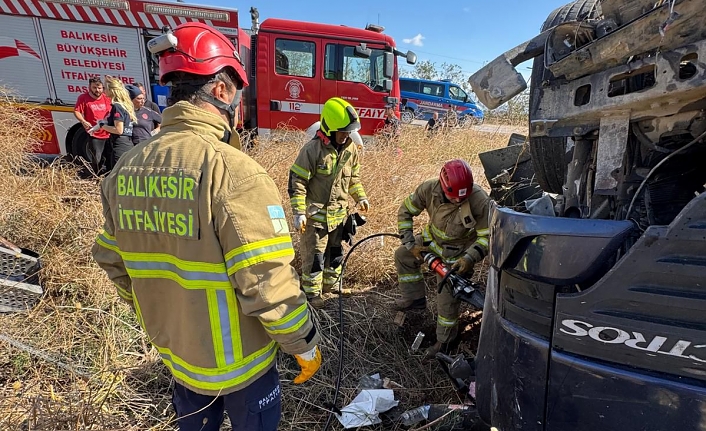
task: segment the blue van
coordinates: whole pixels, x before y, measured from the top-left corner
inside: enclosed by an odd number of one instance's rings
[[[483,112],[467,93],[459,86],[448,80],[435,81],[422,79],[408,78],[400,78],[402,108],[401,106],[401,121],[408,124],[415,119],[429,119],[434,112],[438,112],[440,119],[444,117],[450,109],[455,110],[460,125],[482,124],[484,117]]]

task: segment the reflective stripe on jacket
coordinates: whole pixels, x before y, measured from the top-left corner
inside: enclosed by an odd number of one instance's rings
[[[140,323],[177,381],[195,392],[207,395],[226,394],[246,387],[274,365],[278,347],[291,354],[304,353],[319,342],[297,276],[290,264],[294,253],[278,190],[264,169],[246,155],[221,141],[228,126],[222,118],[185,102],[180,102],[165,110],[162,133],[125,154],[101,186],[105,224],[93,248],[94,258],[115,284],[120,298],[133,305]]]
[[[367,198],[360,177],[360,165],[358,148],[352,141],[345,145],[338,153],[332,144],[325,144],[318,137],[313,139],[303,146],[290,170],[288,191],[293,212],[296,215],[304,214],[309,218],[327,226],[330,232],[343,222],[347,214],[348,206],[348,196],[352,196],[356,203]]]
[[[486,192],[477,184],[473,184],[473,190],[469,198],[459,204],[451,203],[445,198],[438,179],[430,179],[418,186],[414,193],[405,198],[398,211],[398,231],[403,236],[402,243],[414,242],[413,225],[413,217],[418,216],[425,209],[429,215],[429,222],[422,232],[423,243],[428,243],[430,250],[448,262],[453,262],[474,246],[481,247],[487,255],[489,234],[488,220],[490,199]]]

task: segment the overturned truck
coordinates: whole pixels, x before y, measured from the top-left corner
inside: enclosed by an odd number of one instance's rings
[[[527,83],[514,67],[534,57],[530,87],[530,120],[527,152],[511,146],[505,151],[531,159],[532,176],[551,201],[550,214],[538,215],[519,205],[500,205],[491,210],[491,264],[479,347],[476,358],[477,402],[480,418],[501,430],[611,430],[632,431],[682,429],[706,431],[706,147],[706,0],[579,0],[551,12],[538,36],[500,56],[468,79],[480,101],[493,110],[526,89]],[[493,174],[491,183],[506,190],[516,172],[511,170],[502,182]],[[518,190],[535,191],[532,180]],[[518,158],[509,167],[523,165]]]

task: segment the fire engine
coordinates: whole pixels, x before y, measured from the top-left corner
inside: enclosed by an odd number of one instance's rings
[[[148,0],[0,0],[0,85],[10,89],[27,102],[36,106],[46,122],[37,152],[48,155],[69,155],[89,159],[84,130],[72,115],[77,96],[86,91],[89,77],[107,75],[117,76],[126,83],[144,82],[149,97],[163,109],[167,106],[168,89],[158,84],[158,60],[147,49],[147,42],[184,22],[203,22],[219,30],[233,41],[248,72],[251,85],[245,89],[241,106],[241,128],[265,135],[282,126],[305,129],[317,120],[323,103],[330,97],[338,96],[348,100],[358,109],[362,124],[361,135],[370,136],[382,126],[386,105],[399,105],[400,93],[397,57],[404,56],[409,64],[416,63],[416,55],[410,51],[403,53],[397,50],[394,40],[378,25],[368,25],[365,29],[270,18],[260,24],[257,9],[250,8],[252,27],[246,30],[238,25],[238,10]]]

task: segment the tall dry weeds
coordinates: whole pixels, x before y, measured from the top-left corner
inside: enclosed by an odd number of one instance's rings
[[[170,401],[170,377],[147,341],[128,307],[121,303],[107,278],[91,259],[90,248],[103,222],[97,180],[80,180],[75,169],[58,163],[43,167],[27,162],[26,154],[37,144],[34,138],[40,127],[39,116],[5,100],[0,105],[0,235],[23,247],[39,252],[43,262],[41,277],[45,295],[40,304],[27,313],[0,315],[0,430],[170,430],[175,428]],[[359,377],[378,372],[405,387],[395,391],[403,409],[424,403],[456,401],[452,388],[434,364],[422,364],[418,354],[408,353],[409,342],[420,328],[432,336],[434,325],[430,309],[401,331],[393,323],[389,307],[396,295],[392,254],[397,241],[388,239],[364,245],[351,258],[345,281],[356,293],[345,300],[346,352],[340,407],[354,398]],[[443,161],[459,156],[469,161],[478,182],[485,183],[476,153],[505,144],[507,136],[456,130],[427,139],[421,128],[408,127],[399,143],[381,142],[364,150],[362,177],[372,205],[367,224],[359,231],[358,238],[376,232],[395,232],[397,207],[419,182],[436,175]],[[300,386],[291,385],[297,366],[291,357],[281,354],[279,363],[284,395],[282,430],[321,430],[327,414],[323,404],[332,400],[338,362],[336,346],[340,338],[336,302],[330,299],[327,308],[315,314],[323,337],[324,366],[310,382]],[[288,170],[305,138],[301,132],[284,132],[279,138],[260,143],[250,152],[276,180],[285,202]],[[467,319],[468,325],[478,325],[477,313]],[[396,425],[386,424],[384,429],[397,429]]]

